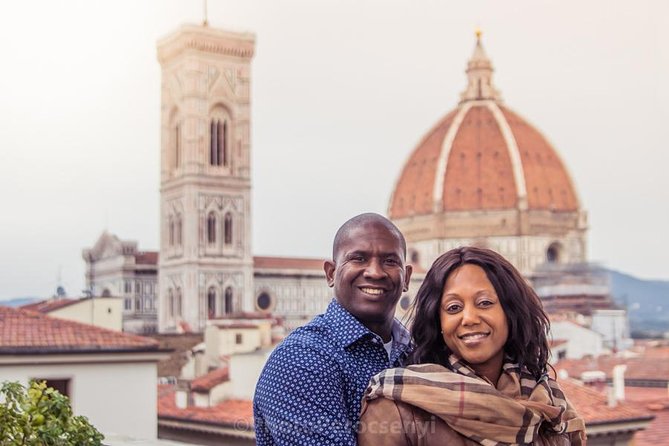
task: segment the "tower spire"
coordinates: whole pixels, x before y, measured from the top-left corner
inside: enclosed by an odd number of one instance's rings
[[[494,70],[491,62],[484,50],[481,41],[482,31],[477,28],[475,32],[476,38],[476,44],[472,56],[468,62],[466,71],[468,79],[468,85],[464,92],[461,93],[461,103],[473,100],[483,100],[487,99],[492,100],[501,101],[501,96],[494,86],[492,80],[492,75]]]
[[[208,27],[208,15],[207,6],[208,8],[207,0],[203,0],[203,10],[204,16],[202,25],[206,27],[207,25]]]

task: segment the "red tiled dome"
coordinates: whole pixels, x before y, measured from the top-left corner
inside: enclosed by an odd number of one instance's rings
[[[458,107],[440,120],[418,145],[405,165],[395,187],[389,206],[389,217],[395,219],[452,211],[500,210],[507,209],[563,211],[578,211],[579,203],[570,176],[556,152],[540,132],[518,115],[503,105],[491,81],[492,67],[479,42],[468,66],[469,85]]]

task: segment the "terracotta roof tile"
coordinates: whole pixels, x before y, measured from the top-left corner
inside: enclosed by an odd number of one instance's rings
[[[55,353],[69,352],[114,351],[137,351],[158,350],[158,342],[152,339],[124,333],[76,322],[50,317],[37,312],[0,306],[0,353],[13,353],[17,354],[42,352]]]
[[[78,299],[62,298],[55,299],[47,299],[42,301],[24,305],[18,308],[26,310],[35,311],[42,313],[47,313],[66,307],[75,303],[79,301]]]
[[[239,428],[253,429],[253,414],[252,401],[248,400],[226,400],[213,407],[190,407],[183,409],[177,408],[175,402],[175,390],[173,385],[159,385],[158,394],[158,414],[159,418],[166,418],[199,422],[207,424],[214,424]]]
[[[159,253],[155,251],[146,251],[144,252],[139,252],[135,254],[135,263],[140,264],[157,265],[158,263]]]
[[[567,171],[557,153],[546,140],[541,133],[519,116],[504,106],[500,107],[512,131],[519,150],[525,176],[528,198],[528,206],[532,209],[543,209],[563,211],[576,211],[579,206],[571,179]]]
[[[443,187],[443,208],[447,211],[458,211],[504,209],[517,208],[518,195],[514,181],[511,159],[501,130],[491,111],[485,106],[475,106],[468,111],[456,135],[449,155]]]
[[[229,381],[229,367],[221,367],[210,372],[195,379],[191,383],[191,390],[198,392],[207,392],[216,386],[224,382]]]
[[[254,264],[254,268],[259,269],[295,269],[318,270],[322,272],[325,259],[305,258],[283,257],[256,256],[253,258]]]
[[[562,389],[581,417],[583,417],[587,425],[621,422],[628,420],[634,420],[652,417],[649,411],[628,403],[620,403],[613,407],[609,407],[607,397],[596,389],[582,385],[572,379],[562,379],[559,382]]]
[[[454,110],[439,121],[420,142],[405,164],[402,172],[396,184],[389,208],[389,218],[401,218],[414,215],[428,214],[432,212],[434,182],[436,178],[436,169],[443,141],[453,121],[457,110]]]
[[[647,429],[636,434],[634,438],[634,446],[651,446],[665,444],[669,443],[669,390],[662,388],[634,387],[625,387],[625,396],[627,401],[649,411],[655,418],[651,423]]]
[[[576,360],[562,360],[553,365],[558,370],[563,369],[568,372],[571,377],[578,378],[583,372],[588,371],[599,370],[605,372],[608,378],[612,378],[612,371],[614,366],[620,364],[628,365],[625,374],[625,380],[637,380],[664,381],[669,380],[669,355],[657,355],[653,352],[638,357],[628,358],[613,356],[600,356],[596,358],[587,358]]]

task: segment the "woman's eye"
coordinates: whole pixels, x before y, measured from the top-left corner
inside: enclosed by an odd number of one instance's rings
[[[452,314],[456,313],[460,310],[461,306],[457,304],[450,304],[445,307],[446,312]]]
[[[478,304],[482,307],[488,307],[494,305],[494,302],[486,300],[482,301]]]

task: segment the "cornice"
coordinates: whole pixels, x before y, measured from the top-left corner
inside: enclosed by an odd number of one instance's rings
[[[251,59],[254,55],[255,39],[254,35],[250,33],[238,33],[208,28],[193,26],[184,26],[173,34],[163,39],[158,42],[158,59],[161,64],[173,59],[185,51],[192,50],[219,55]]]

